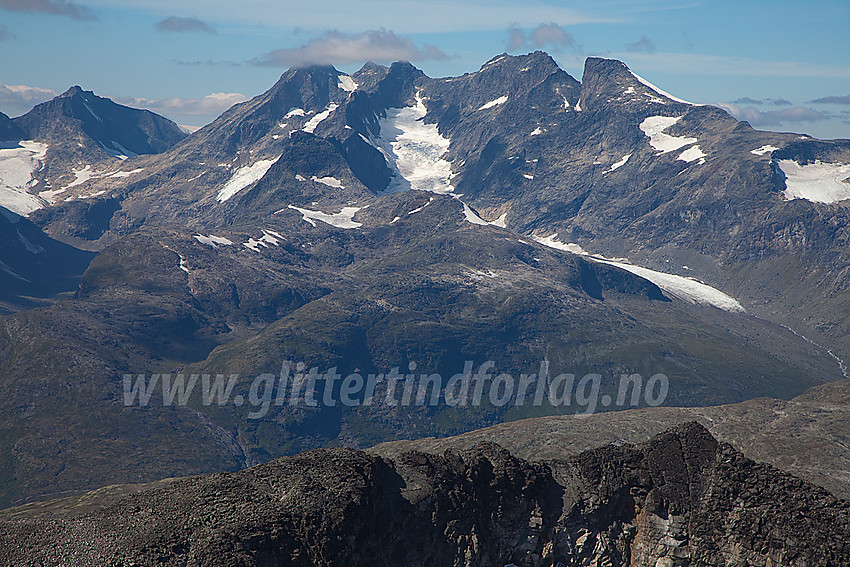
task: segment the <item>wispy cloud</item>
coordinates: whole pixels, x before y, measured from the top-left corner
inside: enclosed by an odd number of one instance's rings
[[[843,96],[829,96],[823,97],[809,101],[812,103],[825,104],[829,104],[850,105],[850,95],[845,95]]]
[[[98,19],[88,7],[66,0],[0,0],[0,9],[8,11],[36,13],[42,13],[63,16],[78,20],[96,20]]]
[[[351,35],[336,31],[327,31],[319,37],[311,39],[305,44],[299,47],[274,50],[249,61],[254,65],[274,67],[297,67],[318,64],[342,64],[362,62],[370,60],[378,62],[436,60],[448,60],[449,56],[433,45],[425,44],[421,47],[417,46],[409,37],[397,35],[391,31],[383,30],[370,30],[357,34]]]
[[[12,116],[20,115],[28,111],[35,105],[51,99],[59,94],[50,89],[21,85],[8,85],[0,84],[0,110]]]
[[[656,53],[656,45],[650,38],[645,35],[643,35],[640,39],[633,43],[628,44],[625,46],[627,51],[633,53]]]
[[[215,34],[216,30],[204,22],[197,18],[193,17],[182,17],[170,16],[156,23],[155,26],[159,31],[170,32],[202,32],[211,34]]]
[[[556,52],[565,49],[569,49],[580,52],[582,48],[573,35],[557,23],[541,23],[528,34],[516,24],[512,25],[508,30],[509,37],[507,47],[508,51],[516,51],[523,48],[532,47],[538,49],[546,48]]]
[[[219,114],[235,104],[246,101],[248,97],[240,93],[213,93],[200,98],[188,98],[174,97],[156,100],[156,99],[116,97],[112,100],[131,107],[148,109],[156,113],[195,116]]]
[[[778,126],[787,123],[805,123],[816,122],[830,119],[831,115],[806,107],[797,107],[780,110],[763,112],[751,107],[741,107],[733,103],[718,103],[717,105],[736,117],[735,118],[749,122],[753,126]]]
[[[731,102],[740,105],[744,104],[751,105],[761,105],[784,106],[789,106],[793,103],[783,98],[769,98],[761,100],[748,97],[742,97]]]
[[[608,56],[625,60],[630,66],[646,70],[654,70],[692,75],[756,76],[837,78],[850,78],[850,66],[844,66],[806,63],[794,61],[770,61],[758,60],[742,57],[719,56],[700,54],[659,52],[652,54],[623,52],[625,53],[609,53]]]

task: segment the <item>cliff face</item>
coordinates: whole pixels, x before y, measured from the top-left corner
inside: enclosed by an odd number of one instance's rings
[[[514,457],[493,443],[438,456],[412,452],[401,455],[394,461],[347,449],[316,450],[239,472],[165,481],[139,487],[110,487],[84,496],[4,511],[0,525],[0,554],[11,565],[189,565],[502,566],[597,565],[626,566],[792,566],[842,565],[850,561],[850,504],[796,478],[747,459],[728,446],[717,442],[703,427],[692,423],[671,430],[640,446],[604,447],[564,460],[534,464]]]

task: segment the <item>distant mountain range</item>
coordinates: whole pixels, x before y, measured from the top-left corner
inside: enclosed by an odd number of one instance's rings
[[[204,405],[196,393],[185,406],[125,406],[123,377],[167,373],[240,375],[232,394],[251,399],[250,378],[279,371],[286,361],[346,374],[400,372],[448,377],[491,360],[497,372],[562,374],[604,377],[593,410],[615,409],[621,375],[668,376],[665,405],[694,406],[739,402],[762,396],[788,399],[822,383],[845,379],[850,349],[847,300],[850,143],[754,130],[717,107],[688,104],[646,82],[618,61],[589,58],[580,83],[542,52],[521,56],[500,55],[463,77],[432,79],[408,63],[366,66],[350,76],[328,66],[289,70],[269,91],[233,108],[191,136],[156,114],[122,107],[77,87],[11,121],[0,118],[0,131],[15,139],[0,151],[0,202],[8,210],[0,224],[0,300],[7,315],[0,319],[0,461],[0,504],[10,504],[116,483],[239,468],[331,443],[362,447],[399,438],[451,435],[518,418],[587,411],[589,400],[567,404],[397,405],[275,405],[255,420],[249,404]],[[375,399],[387,399],[387,381],[376,385]]]

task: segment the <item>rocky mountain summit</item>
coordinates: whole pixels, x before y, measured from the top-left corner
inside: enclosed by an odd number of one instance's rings
[[[231,108],[207,127],[185,137],[169,121],[119,106],[76,87],[13,122],[28,136],[0,155],[16,162],[15,176],[3,178],[0,204],[17,212],[0,225],[4,315],[0,326],[0,505],[14,505],[114,484],[242,468],[329,444],[361,447],[406,437],[442,437],[525,417],[647,406],[646,395],[619,396],[620,376],[668,376],[665,405],[699,406],[798,396],[809,388],[847,378],[847,203],[844,176],[850,143],[756,131],[717,108],[686,103],[649,84],[618,61],[590,58],[580,83],[542,52],[516,57],[501,55],[461,77],[432,79],[408,63],[365,66],[351,76],[328,66],[288,70],[267,92]],[[375,404],[276,404],[254,416],[251,379],[281,373],[286,363],[353,374],[411,373],[414,388],[434,373],[449,379],[469,362],[514,375],[605,376],[594,396],[565,395],[559,404],[530,402],[537,394],[527,389],[502,405],[394,404],[387,380],[375,387]],[[239,376],[229,403],[211,404],[197,390],[179,404],[158,388],[147,403],[127,404],[125,377],[204,376]],[[69,261],[48,274],[59,255]]]
[[[845,564],[850,558],[850,504],[796,478],[750,460],[715,439],[701,426],[691,423],[670,430],[641,445],[609,446],[562,459],[542,462],[525,462],[490,442],[438,455],[409,452],[390,460],[347,449],[323,449],[281,459],[240,472],[164,481],[144,486],[115,486],[74,498],[6,510],[0,514],[0,547],[6,565],[210,565],[483,566],[512,564],[522,567],[550,565],[671,566],[768,566],[809,567]]]

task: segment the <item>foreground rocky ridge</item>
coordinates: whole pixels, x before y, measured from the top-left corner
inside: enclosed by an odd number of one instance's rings
[[[850,558],[850,504],[812,485],[749,459],[713,438],[703,427],[693,423],[672,429],[639,446],[608,446],[563,459],[530,464],[489,442],[439,456],[409,451],[392,461],[352,450],[325,449],[285,458],[241,472],[165,481],[138,487],[112,487],[76,498],[6,510],[0,522],[0,554],[8,565],[212,565],[481,566],[515,564],[521,567],[549,565],[672,566],[763,566],[810,567],[845,564]]]

